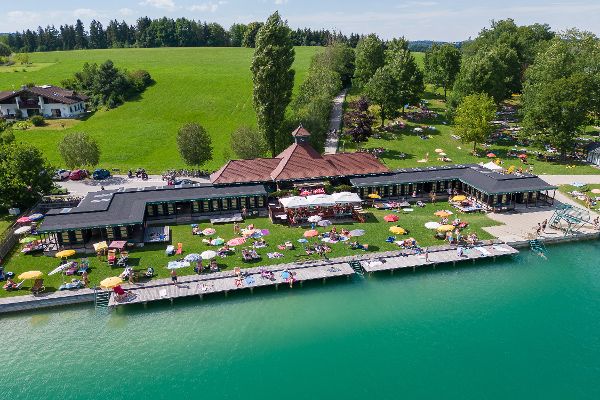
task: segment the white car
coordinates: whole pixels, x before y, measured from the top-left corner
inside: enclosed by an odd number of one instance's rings
[[[56,171],[54,178],[54,180],[58,181],[62,181],[69,178],[71,171],[69,170],[64,169],[60,169]]]

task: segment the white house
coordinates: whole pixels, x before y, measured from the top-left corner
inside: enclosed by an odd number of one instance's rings
[[[12,91],[0,92],[0,117],[7,118],[26,118],[36,115],[41,115],[47,118],[71,118],[79,116],[85,112],[85,102],[89,97],[74,91],[50,85],[42,85],[44,86],[23,87],[17,91]]]

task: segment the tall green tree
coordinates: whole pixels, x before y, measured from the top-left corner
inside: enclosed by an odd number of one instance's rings
[[[92,168],[98,164],[100,159],[100,150],[96,140],[84,132],[73,132],[65,135],[58,144],[58,150],[65,164],[69,169],[82,168]]]
[[[385,52],[384,44],[378,36],[374,34],[370,34],[365,37],[361,38],[358,43],[355,50],[356,56],[355,63],[354,82],[360,87],[366,84],[380,67],[384,66],[385,62]]]
[[[243,43],[244,37],[247,27],[247,25],[239,23],[233,23],[229,29],[230,45],[233,47],[241,47]]]
[[[15,207],[26,208],[30,207],[44,195],[49,193],[53,187],[52,176],[52,168],[39,150],[33,146],[17,143],[0,145],[0,208],[6,208]]]
[[[409,50],[407,41],[403,39],[394,39],[388,45],[386,52],[386,65],[395,79],[397,87],[397,96],[403,111],[406,105],[415,105],[419,102],[424,91],[424,78],[423,73],[417,64],[412,52]]]
[[[252,48],[256,47],[256,39],[259,31],[263,24],[262,22],[250,22],[247,26],[243,36],[242,42],[242,46],[245,47]]]
[[[455,131],[464,143],[473,143],[473,150],[475,153],[477,145],[486,141],[489,137],[493,130],[491,123],[495,118],[496,106],[493,99],[485,93],[472,94],[465,97],[457,108],[455,118]]]
[[[275,157],[277,149],[277,137],[283,121],[286,108],[290,102],[293,88],[295,72],[292,68],[295,54],[290,37],[290,31],[286,23],[280,17],[276,12],[269,17],[264,25],[258,32],[251,69],[253,76],[253,102],[257,117],[258,127],[269,147],[271,154]]]
[[[239,159],[250,159],[263,157],[267,151],[267,146],[262,135],[254,128],[247,126],[243,126],[235,130],[231,135],[230,142],[231,149]]]
[[[11,55],[12,53],[12,51],[8,45],[2,42],[0,42],[0,57],[7,57]]]
[[[203,127],[196,123],[187,123],[179,129],[177,137],[177,142],[179,153],[186,164],[193,166],[200,166],[212,159],[213,148],[211,138]]]
[[[378,69],[373,76],[364,87],[365,93],[370,102],[379,106],[379,111],[381,122],[381,127],[383,127],[386,118],[393,117],[396,112],[402,105],[397,81],[389,66],[385,66]]]
[[[577,138],[585,125],[590,122],[590,117],[597,111],[600,77],[600,67],[594,63],[600,60],[600,43],[595,36],[585,32],[569,31],[563,35],[554,39],[545,51],[537,56],[535,62],[527,71],[522,100],[523,125],[524,129],[523,134],[541,144],[549,144],[560,150],[561,158],[565,162],[568,153],[574,149]]]
[[[318,53],[314,57],[314,62],[322,65],[323,67],[336,72],[340,76],[342,87],[347,87],[351,84],[355,69],[355,55],[354,50],[345,44],[337,42],[325,47],[323,51]]]
[[[425,53],[424,64],[425,78],[426,82],[434,85],[438,88],[444,89],[444,98],[446,101],[447,95],[447,91],[453,84],[460,69],[461,57],[461,52],[457,47],[451,44],[434,45]]]

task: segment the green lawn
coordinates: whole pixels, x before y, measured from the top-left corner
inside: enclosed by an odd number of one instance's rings
[[[101,63],[110,58],[119,68],[148,70],[156,82],[143,93],[140,98],[109,111],[101,111],[74,126],[56,130],[38,129],[15,132],[17,140],[33,144],[42,149],[51,162],[58,166],[62,165],[56,144],[65,133],[73,131],[85,131],[97,139],[101,149],[101,166],[107,168],[119,168],[123,170],[140,167],[158,173],[167,169],[185,167],[178,154],[175,139],[178,127],[187,122],[196,121],[205,127],[213,139],[214,151],[213,160],[204,167],[217,170],[225,162],[224,151],[229,151],[229,134],[241,125],[255,125],[255,115],[252,105],[252,85],[250,67],[253,49],[241,48],[157,48],[153,49],[120,49],[35,53],[30,54],[33,65],[52,64],[36,70],[0,74],[0,90],[10,90],[27,83],[59,85],[61,81],[81,69],[84,62]],[[295,71],[297,84],[303,80],[312,55],[319,51],[319,47],[298,47],[296,51]]]
[[[0,235],[14,222],[15,218],[11,216],[7,215],[0,215]]]
[[[257,250],[263,258],[260,262],[247,264],[241,261],[240,247],[235,254],[226,258],[219,258],[219,265],[224,269],[231,270],[234,266],[249,267],[277,264],[297,260],[299,255],[304,254],[302,245],[296,241],[303,236],[304,228],[291,228],[284,226],[271,224],[268,218],[257,218],[247,220],[258,228],[270,230],[270,235],[265,237],[269,247]],[[448,203],[441,202],[434,205],[430,204],[423,208],[417,208],[411,213],[400,214],[400,220],[397,224],[408,230],[408,235],[398,236],[400,238],[414,237],[422,247],[443,243],[434,237],[433,232],[424,228],[426,222],[440,220],[432,214],[437,210],[450,208]],[[388,230],[393,224],[384,222],[383,218],[389,211],[372,210],[372,214],[365,224],[360,223],[337,225],[338,231],[343,227],[350,229],[364,229],[367,233],[358,239],[361,244],[369,244],[369,251],[384,251],[399,249],[396,245],[384,242],[390,234]],[[169,272],[166,268],[167,262],[177,258],[164,255],[165,245],[150,245],[131,252],[131,263],[137,271],[145,271],[148,266],[153,266],[158,278],[168,277]],[[47,273],[58,265],[58,259],[42,256],[22,255],[18,250],[5,261],[5,271],[14,271],[16,275],[27,270],[40,270]],[[199,253],[205,250],[217,248],[202,243],[202,237],[192,235],[190,225],[172,226],[172,244],[183,243],[184,254]],[[470,223],[465,233],[475,232],[484,240],[492,237],[480,228],[498,224],[483,214],[458,215],[461,219]],[[123,268],[111,268],[102,260],[91,255],[90,260],[91,267],[90,280],[94,285],[106,277],[118,275]],[[343,243],[332,244],[332,251],[328,257],[335,257],[356,254],[363,254],[363,250],[353,250]],[[217,234],[212,237],[220,236],[226,240],[234,238],[233,225],[216,226]],[[61,283],[61,275],[45,276],[45,284],[48,290],[55,290]],[[288,240],[292,241],[296,246],[295,250],[278,250],[276,246]],[[269,259],[266,254],[277,251],[283,253],[285,257],[277,259]],[[0,289],[0,297],[23,294],[29,291],[7,292]],[[180,275],[193,274],[193,267],[179,270]],[[203,223],[202,228],[209,226]],[[318,229],[324,232],[324,227]]]
[[[438,119],[420,121],[416,123],[407,123],[407,128],[389,133],[379,131],[380,119],[376,119],[376,132],[381,138],[371,138],[360,146],[366,148],[384,147],[386,150],[381,159],[391,169],[413,167],[418,167],[446,164],[438,160],[434,149],[441,148],[454,163],[484,163],[490,161],[485,155],[491,151],[504,161],[504,168],[514,165],[517,169],[519,166],[528,167],[515,157],[510,158],[506,156],[507,152],[517,145],[512,143],[500,144],[495,144],[488,148],[480,148],[481,157],[476,157],[471,154],[473,144],[467,144],[452,138],[453,127],[443,123],[447,121],[445,117],[445,104],[439,92],[435,93],[432,87],[428,86],[424,97],[429,103],[429,108],[439,113]],[[567,165],[555,162],[539,161],[531,157],[529,161],[535,174],[597,174],[598,170],[583,163],[574,164],[571,162]],[[424,125],[436,127],[435,131],[427,130],[423,132],[432,138],[424,140],[420,138],[418,133],[413,132],[413,128]],[[343,140],[339,148],[351,151],[356,148],[356,144]],[[360,94],[354,89],[347,100],[351,101]],[[429,153],[429,163],[417,163],[418,160],[426,158]],[[376,107],[372,109],[378,115]],[[517,146],[519,150],[524,146]],[[406,156],[401,158],[403,152]]]
[[[43,63],[39,62],[37,63],[33,63],[24,65],[16,64],[8,66],[4,65],[0,67],[0,73],[14,73],[14,74],[31,72],[40,70],[49,66],[53,64],[52,62],[48,63]]]
[[[579,188],[571,185],[559,185],[559,191],[585,208],[587,208],[586,202],[575,197],[573,197],[568,193],[575,191],[581,192],[593,199],[600,196],[600,194],[591,193],[591,190],[596,189],[600,189],[600,184],[588,184],[583,187]],[[591,210],[596,212],[600,212],[600,201],[593,205],[592,203]]]

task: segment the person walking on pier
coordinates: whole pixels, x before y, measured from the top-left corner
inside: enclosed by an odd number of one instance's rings
[[[173,284],[177,284],[177,274],[176,269],[172,269],[171,272],[172,285]]]

